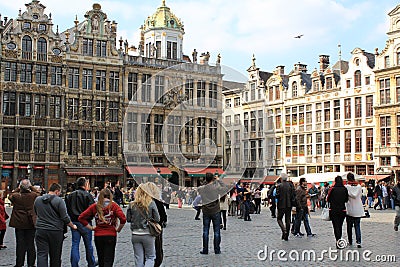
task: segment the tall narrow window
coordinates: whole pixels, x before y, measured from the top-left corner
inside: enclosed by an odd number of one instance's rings
[[[158,103],[164,103],[164,76],[156,75],[155,78],[155,101]]]
[[[55,119],[59,119],[61,116],[61,97],[59,96],[51,96],[49,97],[50,103],[50,115],[49,113],[50,118]]]
[[[209,119],[209,132],[210,144],[213,144],[213,142],[216,146],[217,142],[217,121],[213,120],[214,119]]]
[[[19,129],[18,132],[18,150],[19,152],[28,153],[30,152],[32,145],[32,141],[31,136],[32,138],[32,133],[30,129]]]
[[[149,74],[143,74],[142,77],[142,89],[141,87],[142,93],[142,102],[150,102],[151,98],[151,75]]]
[[[40,37],[37,42],[37,60],[40,61],[47,61],[47,42],[45,38],[41,37]]]
[[[51,85],[57,85],[61,86],[62,84],[62,67],[52,66],[51,69]]]
[[[32,64],[25,63],[21,63],[20,65],[21,69],[20,78],[20,82],[25,83],[32,83],[32,75],[33,77],[32,70]]]
[[[355,118],[361,118],[362,114],[362,106],[361,97],[356,97],[355,100]]]
[[[186,144],[189,145],[194,145],[194,121],[192,117],[187,117],[187,122],[185,124],[185,132]]]
[[[127,131],[128,137],[128,142],[137,142],[138,122],[138,118],[137,113],[128,112],[127,127],[128,127]]]
[[[96,103],[96,121],[105,121],[105,101],[103,100],[97,100]]]
[[[19,99],[19,115],[22,116],[28,117],[31,116],[31,109],[32,103],[31,98],[31,94],[21,93],[20,92]]]
[[[379,80],[379,86],[380,100],[380,104],[390,104],[391,101],[390,96],[390,79],[388,78],[384,79]]]
[[[391,138],[391,120],[390,116],[383,116],[381,117],[380,118],[380,126],[379,124],[381,136],[381,146],[390,146]]]
[[[253,82],[251,83],[250,84],[250,101],[252,101],[256,100],[256,84],[257,83]]]
[[[79,68],[69,68],[68,79],[68,84],[69,88],[79,88]]]
[[[115,71],[110,71],[109,88],[110,92],[119,92],[119,72]]]
[[[205,100],[206,86],[206,82],[204,81],[198,81],[197,84],[197,105],[203,107],[205,106]]]
[[[396,97],[397,103],[400,103],[400,77],[396,77]]]
[[[15,82],[16,81],[17,73],[17,63],[15,62],[5,62],[4,79],[4,81],[11,81]]]
[[[109,132],[108,135],[108,153],[110,157],[116,157],[118,154],[118,132]]]
[[[105,154],[105,132],[101,131],[96,131],[95,134],[95,152],[97,156],[104,156]]]
[[[348,98],[344,100],[344,107],[345,111],[344,109],[345,114],[343,115],[345,115],[345,119],[351,119],[351,100],[352,99]]]
[[[82,120],[91,121],[92,121],[92,100],[87,99],[83,99],[82,102]]]
[[[16,113],[16,93],[14,92],[4,92],[3,97],[3,114],[6,116],[14,116]]]
[[[332,77],[327,77],[326,80],[326,86],[325,84],[326,89],[332,89],[333,87]]]
[[[328,101],[326,102],[324,102],[324,120],[325,122],[329,122],[331,119],[330,106],[330,102]]]
[[[297,97],[298,95],[298,93],[297,82],[293,82],[292,85],[292,97]]]
[[[275,87],[275,99],[278,100],[281,98],[280,91],[280,86],[278,85],[276,86]]]
[[[335,131],[334,134],[334,153],[336,154],[340,154],[340,139],[341,141],[340,135],[340,131]]]
[[[368,129],[366,129],[366,152],[373,152],[374,140],[374,136],[373,132],[374,132],[372,128]]]
[[[91,39],[84,38],[82,42],[83,42],[82,45],[82,51],[83,55],[88,56],[93,56],[93,40]]]
[[[32,58],[32,41],[31,37],[30,37],[26,35],[22,39],[22,58],[25,59],[31,60]]]
[[[162,144],[163,142],[163,127],[164,119],[163,115],[159,114],[155,114],[154,117],[154,142],[157,144]]]
[[[96,56],[99,57],[106,57],[107,53],[106,54],[107,46],[107,41],[97,40],[96,45]]]
[[[355,70],[354,77],[354,86],[356,87],[360,87],[361,85],[361,71],[357,70],[356,72]]]
[[[110,102],[109,103],[109,121],[112,122],[118,122],[118,118],[119,104],[120,103],[112,101]]]
[[[106,71],[102,70],[97,70],[96,73],[96,90],[103,91],[107,90],[106,89]]]
[[[359,153],[362,152],[362,131],[360,130],[355,130],[355,153]]]
[[[16,138],[14,129],[4,128],[3,127],[2,134],[2,148],[3,152],[8,152],[13,153],[15,149],[15,138]]]
[[[217,90],[218,86],[217,83],[213,82],[210,82],[209,85],[209,106],[214,108],[217,107]]]
[[[45,153],[46,151],[46,131],[44,130],[40,130],[36,129],[34,133],[34,152],[37,153]]]
[[[128,100],[131,101],[137,101],[137,97],[138,81],[138,74],[136,73],[129,73],[128,76]]]
[[[389,56],[385,56],[384,59],[384,67],[386,68],[390,67],[390,60]]]
[[[36,84],[47,84],[47,66],[43,65],[36,65]]]
[[[92,132],[90,131],[83,130],[81,133],[81,151],[83,156],[91,156],[92,144]]]
[[[49,150],[50,154],[52,154],[59,155],[60,151],[61,140],[61,136],[60,131],[55,131],[51,130],[50,132],[49,130]]]
[[[185,85],[185,94],[189,105],[193,105],[194,93],[194,80],[192,79],[187,79]]]
[[[141,127],[142,141],[145,141],[146,146],[149,145],[150,145],[150,115],[146,114],[141,114]]]
[[[345,133],[345,153],[351,153],[351,147],[352,141],[351,136],[351,132],[350,130],[346,130]]]
[[[161,41],[156,41],[156,58],[160,58],[161,56]]]
[[[366,117],[370,117],[373,116],[373,97],[371,94],[370,96],[366,96]]]
[[[71,98],[69,99],[68,100],[68,118],[71,120],[78,120],[78,116],[79,112],[78,107],[78,101],[80,101],[76,98]]]
[[[199,117],[201,118],[197,118],[197,139],[199,144],[203,144],[204,146],[204,142],[203,140],[205,139],[206,127],[205,123],[206,119],[205,117]]]
[[[82,88],[85,89],[92,90],[93,82],[93,70],[91,69],[83,69],[83,71]]]
[[[36,118],[45,118],[47,114],[46,113],[46,95],[35,95],[34,102],[34,113]]]
[[[78,151],[78,131],[76,130],[68,130],[67,133],[67,149],[68,155],[71,155],[76,156]]]

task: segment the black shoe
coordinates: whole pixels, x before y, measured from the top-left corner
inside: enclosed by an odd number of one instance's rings
[[[302,238],[303,237],[299,234],[294,234],[294,237],[298,238]]]
[[[285,238],[285,234],[283,232],[281,238],[283,241]]]
[[[286,234],[285,233],[284,240],[287,241],[288,241],[288,236],[290,235]]]
[[[224,227],[223,230],[226,230],[226,227]]]
[[[200,251],[200,255],[201,254],[205,255],[208,254],[208,251],[202,251],[204,250]]]
[[[219,251],[215,251],[215,254],[221,254],[221,253],[220,249]]]
[[[307,237],[316,237],[316,234],[307,234]]]
[[[357,248],[362,248],[361,244],[357,244]]]
[[[304,236],[306,234],[299,232],[300,237],[301,236]]]
[[[239,216],[241,217],[238,217],[238,219],[243,219],[243,216]]]
[[[276,218],[275,214],[274,216],[273,214],[272,218]]]
[[[200,220],[200,218],[195,218],[195,220]]]
[[[394,231],[398,231],[398,226],[394,226]]]
[[[220,229],[223,229],[223,224],[220,224]]]

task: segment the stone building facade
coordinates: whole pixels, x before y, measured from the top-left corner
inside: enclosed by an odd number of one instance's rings
[[[61,32],[55,28],[50,14],[45,12],[45,6],[37,0],[33,0],[15,19],[3,19],[0,24],[1,44],[0,96],[1,100],[0,122],[0,163],[2,178],[2,188],[13,188],[21,178],[29,177],[37,184],[46,187],[53,182],[58,182],[65,186],[80,176],[88,176],[92,185],[101,187],[108,182],[126,184],[126,180],[136,175],[147,179],[165,175],[181,185],[197,183],[206,171],[221,171],[222,155],[222,134],[220,122],[222,114],[221,97],[222,78],[220,65],[208,65],[209,55],[205,53],[200,56],[201,64],[197,64],[197,55],[193,55],[193,61],[183,54],[184,25],[163,2],[154,14],[148,18],[142,28],[142,38],[138,48],[129,47],[128,42],[117,38],[117,22],[109,20],[99,4],[93,4],[93,8],[86,12],[82,23],[75,19],[73,27]],[[176,134],[170,135],[170,125]]]

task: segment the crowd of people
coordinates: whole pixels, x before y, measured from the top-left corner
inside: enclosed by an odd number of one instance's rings
[[[288,241],[290,233],[296,238],[315,237],[310,224],[310,212],[329,206],[329,216],[332,224],[335,241],[342,240],[342,230],[345,219],[349,246],[353,244],[353,228],[357,247],[361,249],[361,218],[368,217],[368,208],[395,209],[394,231],[398,231],[400,223],[400,182],[393,184],[379,182],[375,185],[356,182],[353,173],[347,174],[347,182],[340,176],[336,177],[333,184],[325,183],[320,186],[308,183],[305,178],[301,178],[298,183],[293,184],[286,173],[282,173],[273,185],[252,187],[252,184],[239,182],[232,185],[226,185],[210,172],[205,175],[205,183],[197,189],[181,189],[177,187],[173,189],[169,186],[162,188],[150,182],[142,184],[129,190],[121,190],[118,185],[112,187],[108,184],[102,189],[94,188],[90,191],[88,180],[83,177],[78,178],[73,189],[69,189],[63,200],[60,196],[63,188],[57,183],[52,184],[47,193],[32,185],[28,179],[21,180],[19,186],[8,197],[14,207],[9,217],[4,206],[4,193],[0,190],[0,249],[8,248],[3,242],[9,218],[9,226],[15,228],[16,251],[15,266],[19,267],[24,266],[26,260],[27,266],[61,266],[61,255],[67,227],[71,228],[71,241],[70,262],[71,266],[79,266],[80,258],[80,240],[83,240],[88,266],[113,266],[118,234],[126,223],[130,223],[135,266],[160,266],[163,259],[162,233],[154,235],[150,228],[150,219],[165,227],[167,222],[167,210],[170,202],[176,202],[180,208],[184,204],[193,206],[196,211],[195,220],[199,220],[202,212],[203,228],[202,234],[203,246],[200,254],[209,254],[209,231],[213,223],[214,241],[214,254],[221,254],[221,230],[227,230],[227,218],[234,217],[247,222],[251,221],[251,214],[260,214],[262,206],[269,207],[272,218],[276,218],[282,234],[282,240]],[[126,215],[120,206],[128,205]],[[94,254],[92,239],[96,248],[97,258]],[[302,222],[306,233],[301,232]]]

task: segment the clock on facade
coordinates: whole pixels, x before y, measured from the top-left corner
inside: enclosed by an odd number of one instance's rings
[[[55,48],[52,50],[55,55],[59,55],[61,52],[62,51],[58,48]]]
[[[11,42],[7,44],[7,48],[10,50],[14,50],[16,48],[16,44],[12,42]]]

